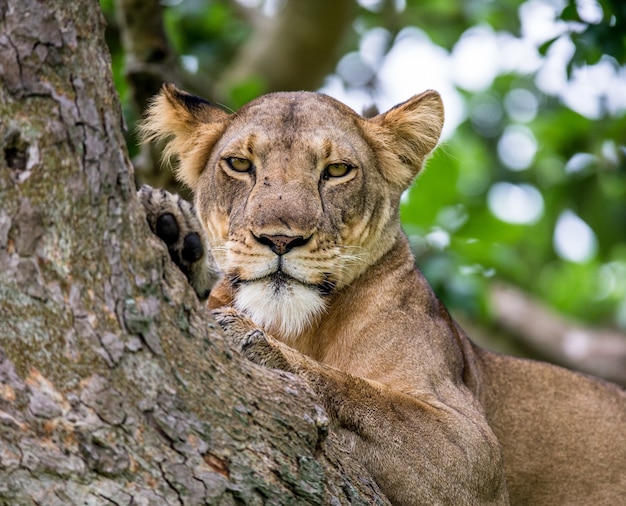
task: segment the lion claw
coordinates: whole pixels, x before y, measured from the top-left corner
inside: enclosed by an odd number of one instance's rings
[[[212,311],[213,316],[237,351],[252,362],[262,366],[289,371],[292,369],[288,361],[275,340],[254,324],[254,322],[233,307],[223,307]]]

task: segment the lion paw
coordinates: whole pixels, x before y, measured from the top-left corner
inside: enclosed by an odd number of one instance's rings
[[[252,321],[240,312],[230,306],[211,311],[213,316],[224,332],[229,340],[242,355],[256,364],[276,369],[291,370],[290,365],[277,342],[269,336]]]
[[[212,256],[203,230],[191,204],[178,196],[161,189],[155,189],[147,185],[143,185],[138,192],[138,197],[146,212],[148,222],[152,232],[160,238],[167,246],[170,256],[174,262],[186,276],[189,282],[201,299],[208,297],[211,289],[219,277],[219,271]]]

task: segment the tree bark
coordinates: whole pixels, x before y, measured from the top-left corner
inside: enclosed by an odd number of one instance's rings
[[[112,83],[109,58],[103,40],[103,23],[97,2],[85,0],[9,0],[0,4],[0,447],[0,504],[21,505],[122,504],[284,504],[289,503],[388,504],[366,472],[343,450],[309,388],[294,376],[256,367],[229,350],[220,333],[168,257],[165,248],[150,234],[135,194],[131,168],[124,149],[120,108]]]

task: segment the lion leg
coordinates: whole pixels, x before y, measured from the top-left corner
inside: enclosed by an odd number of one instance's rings
[[[166,245],[171,258],[184,274],[200,299],[206,299],[219,277],[219,271],[211,254],[205,234],[191,204],[177,195],[168,192],[162,189],[155,189],[147,185],[143,185],[138,192],[139,199],[145,209],[148,223],[152,232],[160,238]]]
[[[214,316],[238,351],[257,364],[294,373],[305,379],[318,395],[333,425],[344,439],[352,454],[365,465],[388,498],[395,504],[447,504],[451,505],[472,504],[509,504],[499,443],[484,418],[469,401],[451,406],[434,394],[410,395],[395,391],[377,382],[353,376],[315,361],[268,335],[251,321],[233,308],[223,308],[213,311]]]

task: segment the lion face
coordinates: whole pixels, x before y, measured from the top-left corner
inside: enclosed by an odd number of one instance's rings
[[[255,100],[233,115],[228,115],[210,104],[167,86],[151,110],[147,123],[151,137],[174,136],[167,148],[180,159],[179,175],[194,191],[198,215],[207,233],[215,260],[234,289],[236,306],[247,314],[260,326],[288,341],[297,338],[324,310],[327,300],[359,276],[392,247],[399,230],[398,205],[400,196],[420,169],[424,158],[435,146],[441,129],[442,109],[439,95],[428,92],[370,120],[364,119],[346,106],[327,96],[308,92],[270,94]]]

